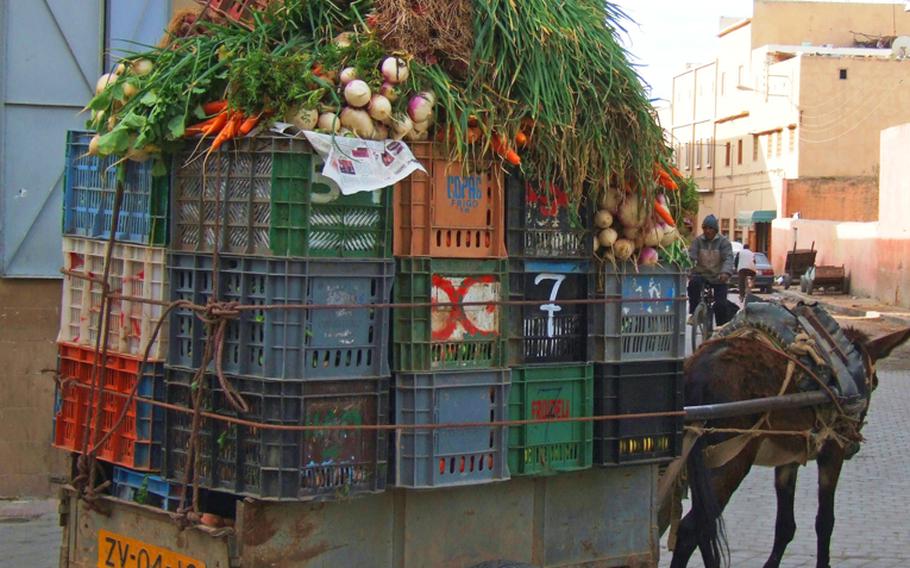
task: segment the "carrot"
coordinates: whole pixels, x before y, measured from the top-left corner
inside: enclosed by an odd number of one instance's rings
[[[228,112],[222,112],[214,117],[209,125],[208,125],[202,129],[202,135],[207,136],[217,133],[219,133],[223,130],[228,119]]]
[[[184,136],[192,136],[202,134],[204,133],[205,129],[212,125],[215,121],[217,117],[216,116],[187,127],[186,126]]]
[[[515,141],[518,147],[523,148],[528,145],[528,136],[524,132],[520,131],[516,134]]]
[[[207,115],[212,115],[223,112],[227,109],[228,104],[226,100],[218,100],[209,102],[202,105],[203,112]]]
[[[222,129],[219,131],[207,153],[210,154],[218,150],[218,149],[224,142],[233,138],[237,135],[243,119],[243,114],[239,113],[232,113],[231,117],[226,121]]]
[[[655,199],[654,206],[655,211],[665,223],[671,226],[675,227],[676,225],[675,221],[673,217],[665,205],[662,204],[659,200]]]
[[[503,136],[498,135],[494,135],[491,141],[491,146],[494,152],[511,164],[517,166],[521,164],[521,159],[515,151],[509,148]]]
[[[241,124],[240,123],[238,134],[242,136],[245,136],[251,132],[256,126],[259,122],[261,115],[262,114],[254,116],[245,118]]]
[[[672,173],[675,177],[679,178],[683,178],[684,177],[678,168],[675,167],[671,165],[670,168],[670,173]]]
[[[478,142],[481,138],[481,132],[479,128],[475,127],[469,127],[466,133],[466,140],[468,144],[474,144]]]

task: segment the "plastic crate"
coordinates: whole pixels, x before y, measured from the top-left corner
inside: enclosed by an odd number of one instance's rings
[[[591,304],[560,304],[560,300],[584,300],[590,298],[590,267],[588,262],[523,259],[509,259],[509,298],[514,301],[549,301],[540,305],[510,305],[508,313],[509,366],[539,363],[572,362],[588,362],[593,348],[593,340],[589,334],[594,308]]]
[[[509,478],[505,452],[508,436],[507,427],[474,427],[442,429],[411,429],[398,431],[395,455],[394,484],[399,487],[425,488],[486,483]],[[395,423],[399,425],[494,422],[505,420],[511,372],[505,369],[498,370],[446,372],[411,374],[396,374],[394,378],[393,400]]]
[[[109,282],[111,291],[116,294],[163,302],[168,300],[167,274],[165,264],[166,253],[164,248],[124,244],[115,244],[112,251]],[[101,329],[102,287],[101,283],[65,274],[63,284],[60,329],[56,340],[94,348]],[[162,306],[139,301],[118,298],[112,299],[109,321],[108,350],[121,354],[143,356],[147,345],[164,310]],[[69,237],[63,237],[64,268],[100,279],[103,275],[106,243],[102,241]],[[166,322],[162,327],[149,352],[149,360],[162,361],[166,354],[168,331]]]
[[[118,167],[126,167],[123,197],[118,220],[117,240],[143,245],[167,245],[167,235],[169,180],[168,175],[152,176],[153,161],[141,162],[127,161],[115,166],[118,158],[114,156],[102,157],[88,155],[89,143],[96,133],[87,131],[68,131],[67,137],[66,164],[64,178],[63,213],[63,234],[91,238],[108,239],[112,225],[114,200]]]
[[[389,308],[292,309],[246,310],[227,324],[222,362],[225,373],[284,379],[332,379],[388,376]],[[350,305],[389,304],[393,261],[343,260],[282,260],[271,258],[221,256],[219,262],[219,299],[247,305],[329,304]],[[204,306],[212,296],[213,259],[210,255],[171,253],[170,258],[172,300],[183,299]],[[190,309],[176,309],[171,312],[171,337],[168,364],[196,369],[201,365],[206,339],[206,327]]]
[[[594,364],[595,415],[609,415],[682,411],[684,405],[683,382],[683,361],[679,360]],[[683,416],[600,421],[595,424],[594,462],[600,465],[618,465],[634,463],[669,462],[681,453],[683,426]]]
[[[592,255],[592,220],[586,207],[572,208],[565,193],[555,185],[544,187],[537,183],[528,182],[517,172],[513,170],[506,176],[507,222],[507,248],[510,257],[556,258],[561,259],[589,259]]]
[[[592,416],[594,404],[593,364],[574,365],[542,365],[513,368],[509,404],[509,420],[534,420]],[[508,463],[512,476],[524,475],[547,474],[585,469],[592,465],[593,440],[593,422],[560,422],[512,426],[509,430]]]
[[[474,368],[500,368],[506,366],[505,311],[503,306],[493,304],[486,306],[471,306],[411,307],[394,309],[394,370],[403,372]],[[475,302],[489,301],[497,302],[508,297],[507,260],[451,260],[420,258],[403,258],[396,260],[395,303],[414,304]]]
[[[417,170],[394,187],[394,255],[400,257],[428,256],[452,258],[502,258],[507,256],[504,240],[504,223],[503,172],[494,162],[475,162],[466,167],[464,163],[451,161],[443,148],[427,141],[410,144],[414,155],[426,169],[426,173]]]
[[[91,437],[90,443],[111,431],[128,399],[112,393],[130,394],[138,379],[139,384],[135,399],[130,403],[124,420],[98,453],[98,459],[139,470],[158,471],[161,463],[161,448],[164,436],[164,410],[141,399],[163,401],[165,395],[162,363],[146,363],[141,377],[137,376],[141,359],[108,353],[103,389],[96,394],[95,402],[101,413],[101,434]],[[79,384],[66,384],[58,394],[54,423],[54,446],[81,453],[84,434],[88,426],[94,435],[94,417],[88,425],[95,356],[94,350],[71,344],[58,344],[58,371],[63,379],[71,379]],[[78,387],[88,384],[89,388]]]
[[[182,485],[170,482],[159,476],[135,471],[125,468],[114,466],[113,471],[111,494],[117,498],[159,508],[167,511],[176,512],[180,504],[184,491]]]
[[[593,362],[616,362],[683,358],[685,354],[686,296],[686,273],[675,267],[636,267],[627,265],[616,271],[608,264],[595,270],[594,279],[595,298],[604,298],[619,300],[612,303],[598,304],[594,312],[594,325],[592,332],[594,339]],[[640,301],[659,298],[672,298],[672,300],[652,301]]]
[[[173,249],[191,252],[212,252],[217,244],[220,252],[289,257],[391,258],[391,187],[373,192],[362,192],[346,196],[328,186],[317,170],[321,160],[306,140],[270,135],[237,139],[226,144],[205,160],[192,160],[190,146],[176,158],[174,174],[173,221]]]
[[[384,430],[298,432],[252,428],[204,418],[199,432],[200,448],[199,486],[267,499],[288,500],[329,498],[384,490],[387,478],[388,435]],[[303,425],[388,424],[388,378],[335,381],[293,381],[229,376],[228,380],[250,406],[249,412],[240,414],[229,405],[216,379],[207,374],[203,379],[206,390],[203,405],[206,411],[268,424]],[[188,444],[191,431],[192,414],[167,410],[166,478],[179,481],[184,479]],[[167,401],[192,409],[193,371],[167,368]]]

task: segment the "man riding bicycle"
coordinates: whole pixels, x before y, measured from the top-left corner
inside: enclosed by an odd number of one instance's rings
[[[718,219],[713,215],[708,215],[702,222],[702,234],[694,239],[689,250],[689,255],[695,264],[691,272],[687,289],[689,301],[689,324],[692,324],[692,315],[701,301],[703,289],[707,285],[713,288],[714,298],[715,318],[718,326],[726,323],[735,315],[727,309],[728,282],[733,272],[734,258],[730,241],[724,236],[718,233]]]

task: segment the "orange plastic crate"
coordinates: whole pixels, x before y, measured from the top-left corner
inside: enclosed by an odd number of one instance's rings
[[[53,446],[81,453],[86,428],[90,428],[90,443],[111,431],[128,400],[114,393],[130,394],[138,379],[140,384],[135,398],[129,405],[124,419],[98,452],[99,459],[138,470],[157,471],[160,467],[161,445],[164,415],[164,410],[141,400],[151,398],[162,400],[164,394],[163,363],[146,363],[141,380],[138,376],[140,359],[108,353],[103,388],[95,396],[99,403],[101,433],[95,437],[95,417],[89,425],[92,376],[95,354],[92,349],[62,342],[58,347],[58,369],[62,379],[70,379],[59,392],[55,420]]]
[[[469,169],[461,162],[451,162],[443,148],[432,143],[423,142],[410,144],[414,155],[426,169],[427,173],[416,171],[394,187],[394,255],[401,257],[428,256],[443,258],[503,258],[507,256],[504,240],[504,223],[503,170],[491,161],[476,165]]]

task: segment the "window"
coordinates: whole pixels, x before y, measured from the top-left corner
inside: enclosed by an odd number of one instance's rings
[[[691,160],[690,151],[690,144],[686,142],[685,146],[684,161],[684,169],[689,170],[690,168],[690,158]]]
[[[725,218],[720,220],[720,233],[729,238],[730,234],[730,220]]]
[[[731,162],[731,144],[732,143],[728,142],[725,145],[725,166],[730,166]]]
[[[775,134],[776,142],[775,155],[780,158],[781,155],[782,141],[782,131],[778,130]]]
[[[700,138],[696,144],[696,160],[695,158],[696,169],[701,169],[702,163],[703,142]]]
[[[712,164],[714,152],[714,138],[709,138],[706,146],[705,153],[706,168],[709,169],[712,167]]]
[[[753,150],[752,155],[752,161],[758,161],[758,158],[760,142],[759,141],[760,139],[758,135],[753,135],[752,140],[753,144],[752,149]]]
[[[772,155],[773,146],[772,143],[773,142],[771,134],[765,134],[766,140],[766,154],[769,159]]]
[[[725,72],[721,72],[720,83],[720,94],[723,95],[725,94],[725,90],[726,76]]]
[[[734,225],[733,238],[732,240],[740,243],[744,242],[743,239],[743,230],[740,226],[736,224],[734,219]]]
[[[795,149],[796,129],[795,127],[789,127],[788,153],[793,153]]]
[[[737,165],[741,165],[743,161],[743,141],[744,140],[740,139],[737,142]]]
[[[839,79],[842,80],[846,80],[848,75],[848,70],[844,68],[840,68],[842,69],[839,69]]]
[[[737,75],[737,86],[742,86],[743,84],[744,70],[744,66],[740,65],[738,68]]]

